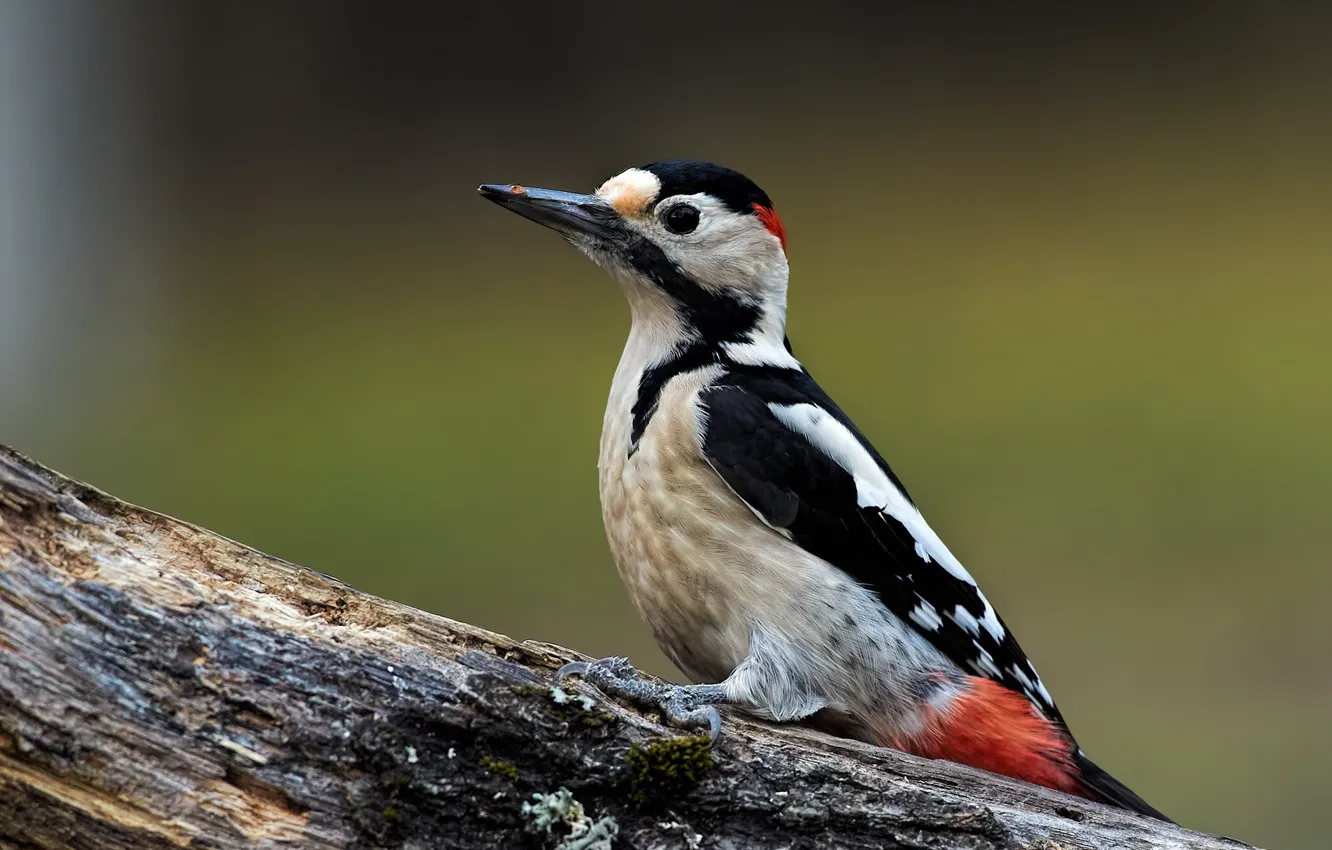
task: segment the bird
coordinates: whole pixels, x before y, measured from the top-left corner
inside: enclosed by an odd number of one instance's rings
[[[807,722],[844,736],[928,758],[949,760],[1168,821],[1167,817],[1086,757],[1034,667],[975,580],[940,539],[883,457],[798,360],[785,330],[789,268],[786,230],[769,196],[740,172],[707,162],[677,158],[626,169],[587,194],[508,184],[480,185],[480,196],[558,233],[617,280],[629,304],[632,325],[610,387],[600,443],[597,477],[605,531],[620,578],[663,652],[694,684],[649,682],[623,656],[566,664],[557,677],[581,676],[607,693],[659,711],[674,726],[707,730],[715,741],[722,725],[716,706],[730,705],[775,722]]]

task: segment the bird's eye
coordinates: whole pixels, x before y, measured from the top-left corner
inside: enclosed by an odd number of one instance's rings
[[[687,204],[678,204],[667,210],[663,217],[663,221],[667,229],[676,234],[687,234],[693,232],[698,226],[700,219],[700,213],[698,209]]]

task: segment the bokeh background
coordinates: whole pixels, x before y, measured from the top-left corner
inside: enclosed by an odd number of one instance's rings
[[[1313,6],[1224,2],[839,6],[511,3],[208,3],[17,0],[0,3],[0,439],[97,486],[407,603],[524,638],[551,640],[674,675],[629,607],[603,543],[594,471],[602,407],[629,318],[615,285],[556,237],[477,199],[475,184],[497,180],[587,190],[624,167],[674,155],[710,159],[744,170],[772,194],[791,234],[791,335],[797,353],[875,441],[1024,642],[1089,754],[1183,824],[1280,848],[1323,848],[1332,789],[1332,580],[1327,555],[1332,469],[1332,15]]]

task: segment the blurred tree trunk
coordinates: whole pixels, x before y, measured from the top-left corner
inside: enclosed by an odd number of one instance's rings
[[[179,521],[119,501],[0,447],[0,848],[479,848],[909,847],[916,848],[1238,848],[1242,846],[950,764],[926,761],[797,728],[776,728],[729,715],[716,748],[665,728],[582,685],[552,691],[549,673],[576,654],[553,646],[511,639],[374,597]]]
[[[153,98],[171,83],[149,71],[152,44],[135,37],[154,16],[139,4],[82,3],[77,0],[45,0],[33,3],[0,3],[0,422],[33,428],[44,412],[50,418],[69,396],[101,388],[108,351],[114,352],[119,369],[129,369],[151,356],[160,325],[154,300],[147,297],[156,279],[157,253],[148,246],[165,244],[160,218],[162,157],[151,157],[156,136],[152,110]]]

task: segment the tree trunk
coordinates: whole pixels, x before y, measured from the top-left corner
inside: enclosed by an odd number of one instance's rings
[[[775,727],[728,712],[717,745],[668,729],[578,682],[552,690],[551,671],[579,655],[549,644],[522,642],[359,592],[329,577],[257,552],[195,526],[121,502],[0,446],[0,850],[15,848],[499,848],[1108,848],[1240,848],[1244,846],[945,762],[928,761],[795,727]]]

